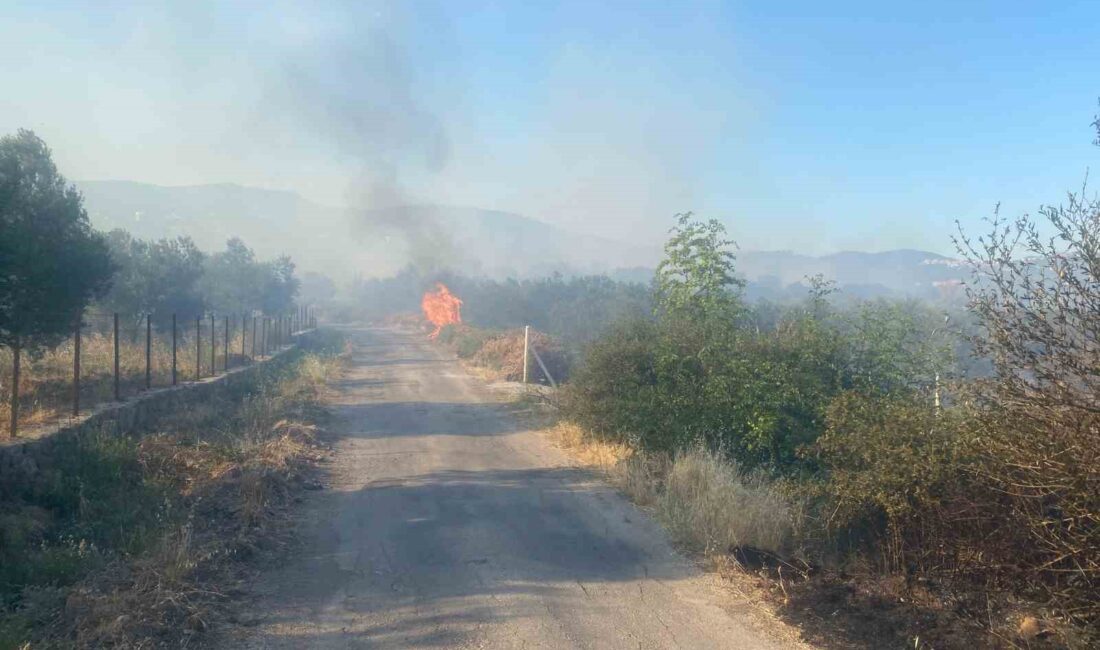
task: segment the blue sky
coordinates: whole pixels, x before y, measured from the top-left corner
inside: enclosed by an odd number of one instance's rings
[[[948,252],[955,218],[974,230],[998,202],[1010,216],[1062,198],[1100,158],[1091,125],[1100,95],[1100,3],[920,2],[599,3],[575,2],[274,3],[105,3],[92,12],[75,3],[24,3],[0,7],[0,56],[8,63],[0,106],[0,130],[32,127],[50,143],[64,172],[76,179],[121,178],[164,184],[227,182],[295,190],[318,201],[355,206],[401,201],[454,203],[515,211],[574,230],[639,243],[657,242],[677,211],[690,210],[724,220],[744,248],[822,252],[910,247]]]

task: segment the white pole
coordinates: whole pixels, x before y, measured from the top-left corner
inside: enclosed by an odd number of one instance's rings
[[[523,370],[523,383],[528,384],[528,368],[529,364],[528,360],[529,340],[529,326],[525,326],[524,341]]]

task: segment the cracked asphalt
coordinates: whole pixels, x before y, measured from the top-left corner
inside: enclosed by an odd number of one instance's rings
[[[596,477],[571,465],[567,457],[512,415],[513,407],[452,359],[416,335],[385,329],[351,330],[356,345],[353,365],[339,384],[331,428],[335,453],[321,491],[309,492],[302,509],[304,538],[301,553],[258,578],[250,627],[224,643],[224,647],[279,648],[796,648],[768,631],[745,600],[673,550],[661,528]]]

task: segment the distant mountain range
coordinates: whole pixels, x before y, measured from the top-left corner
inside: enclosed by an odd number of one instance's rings
[[[412,261],[427,267],[447,267],[497,277],[546,275],[550,273],[595,272],[648,260],[639,251],[623,244],[566,231],[550,224],[508,212],[451,206],[417,205],[367,210],[346,210],[316,204],[290,192],[258,189],[229,184],[169,187],[125,181],[85,181],[75,183],[82,192],[93,225],[102,230],[122,228],[141,238],[190,235],[203,250],[221,249],[230,237],[239,236],[262,257],[288,253],[303,267],[339,278],[357,274],[368,276],[391,274]]]
[[[494,277],[536,277],[558,272],[565,274],[607,272],[620,279],[648,282],[659,252],[567,231],[554,225],[512,213],[475,208],[429,205],[404,206],[360,211],[338,209],[313,203],[292,192],[257,189],[228,184],[168,187],[125,181],[78,181],[92,222],[99,229],[123,228],[142,238],[188,235],[206,250],[221,249],[229,237],[240,236],[264,258],[287,252],[304,268],[342,280],[356,274],[371,276],[391,274],[411,262],[427,268],[441,267]],[[873,253],[845,252],[815,257],[788,251],[739,251],[736,258],[739,271],[749,282],[749,296],[782,300],[805,295],[805,277],[821,274],[835,281],[847,296],[864,297],[888,295],[954,299],[960,293],[960,281],[968,273],[961,263],[945,256],[917,250],[897,250]]]

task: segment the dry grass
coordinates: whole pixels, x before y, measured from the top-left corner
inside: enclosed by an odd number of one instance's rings
[[[518,329],[494,334],[482,343],[470,359],[473,364],[494,370],[500,379],[511,381],[519,381],[523,379],[524,337],[523,329]],[[546,334],[531,329],[529,337],[529,345],[543,360],[554,379],[560,383],[568,376],[568,361],[560,345]],[[531,382],[547,382],[544,374],[532,354],[529,358],[528,376]]]
[[[0,648],[17,648],[32,640],[33,647],[100,648],[188,647],[199,643],[205,633],[231,612],[230,606],[242,576],[243,560],[280,553],[291,541],[290,509],[297,491],[315,484],[310,467],[326,453],[317,440],[317,423],[323,419],[322,401],[327,385],[342,368],[343,358],[304,354],[297,362],[269,377],[241,399],[227,396],[179,413],[159,423],[156,432],[129,444],[105,442],[129,469],[122,478],[99,472],[96,490],[122,502],[147,503],[150,493],[164,503],[158,508],[136,505],[123,530],[100,536],[104,539],[129,540],[131,528],[145,531],[137,542],[127,542],[128,551],[76,538],[61,518],[40,525],[35,537],[27,537],[25,556],[40,565],[58,543],[87,551],[90,562],[73,562],[64,581],[46,575],[25,577],[26,586],[16,593],[5,593],[0,608]],[[48,518],[50,506],[27,503],[13,505]],[[88,522],[78,521],[72,530],[105,525],[95,514]]]
[[[680,545],[689,550],[707,555],[726,555],[738,549],[749,549],[782,557],[796,556],[803,520],[803,506],[799,500],[783,493],[775,483],[758,474],[744,474],[731,462],[708,450],[694,449],[673,456],[635,451],[625,444],[602,441],[593,437],[575,423],[559,422],[545,431],[551,440],[583,465],[606,471],[611,482],[635,503],[650,509]]]
[[[602,470],[612,470],[622,462],[630,457],[632,452],[627,445],[604,442],[592,438],[580,427],[574,424],[566,422],[559,422],[546,430],[546,433],[556,445],[570,453],[573,458],[583,465]]]
[[[638,495],[642,502],[650,502],[656,515],[677,542],[687,548],[705,555],[718,554],[723,555],[739,550],[763,551],[778,557],[788,557],[795,554],[803,509],[796,500],[785,494],[771,481],[760,475],[746,475],[729,461],[708,450],[694,449],[676,455],[672,460],[637,457],[622,465],[619,474],[624,490]]]
[[[74,344],[71,339],[37,357],[23,354],[20,382],[20,427],[32,428],[67,417],[71,413],[73,394]],[[100,333],[86,333],[81,340],[81,408],[83,412],[101,403],[112,401],[114,397],[113,363],[114,359],[113,335]],[[177,379],[180,383],[195,380],[197,364],[204,377],[222,372],[226,362],[222,328],[218,325],[213,370],[211,365],[209,329],[204,329],[200,356],[193,329],[182,328],[177,343]],[[119,353],[120,391],[123,397],[136,395],[145,389],[145,343],[143,326],[140,331],[127,331],[121,336]],[[150,345],[150,383],[153,389],[172,385],[172,353],[171,338],[155,332]],[[13,371],[12,351],[0,347],[0,438],[8,436],[10,426],[11,387]],[[251,332],[245,342],[248,346],[245,355],[241,355],[241,332],[231,332],[229,347],[229,366],[234,367],[250,360]]]
[[[804,647],[800,630],[781,620],[777,607],[786,601],[786,589],[781,566],[778,580],[745,564],[746,551],[765,552],[777,560],[794,546],[799,534],[800,505],[762,477],[743,475],[731,464],[715,454],[698,449],[678,455],[637,452],[625,444],[602,442],[574,423],[558,422],[542,430],[548,438],[580,464],[604,473],[610,482],[633,502],[653,515],[682,548],[699,554],[705,569],[721,575],[742,602],[754,626],[794,647]]]
[[[146,462],[166,462],[166,471],[182,482],[193,506],[184,522],[168,529],[154,548],[131,563],[121,560],[67,593],[59,615],[67,624],[42,640],[49,646],[142,648],[153,645],[187,647],[224,617],[238,581],[238,560],[277,551],[290,540],[286,512],[296,485],[302,484],[309,462],[320,456],[311,427],[284,421],[267,439],[242,446],[240,462],[231,462],[224,450],[212,444],[181,454],[178,440],[161,436],[141,446]]]
[[[1092,647],[1086,635],[1041,612],[1022,610],[977,621],[952,609],[942,595],[897,576],[884,576],[857,561],[847,563],[842,571],[811,568],[804,560],[800,545],[810,525],[804,503],[761,475],[744,474],[721,456],[698,448],[676,455],[636,452],[627,447],[598,441],[577,425],[559,422],[543,430],[549,438],[583,465],[605,472],[611,483],[660,522],[679,546],[698,555],[707,570],[719,574],[769,633],[782,635],[791,644],[809,641],[816,647],[844,650],[873,647],[906,647],[921,650],[944,647],[1044,649]]]

